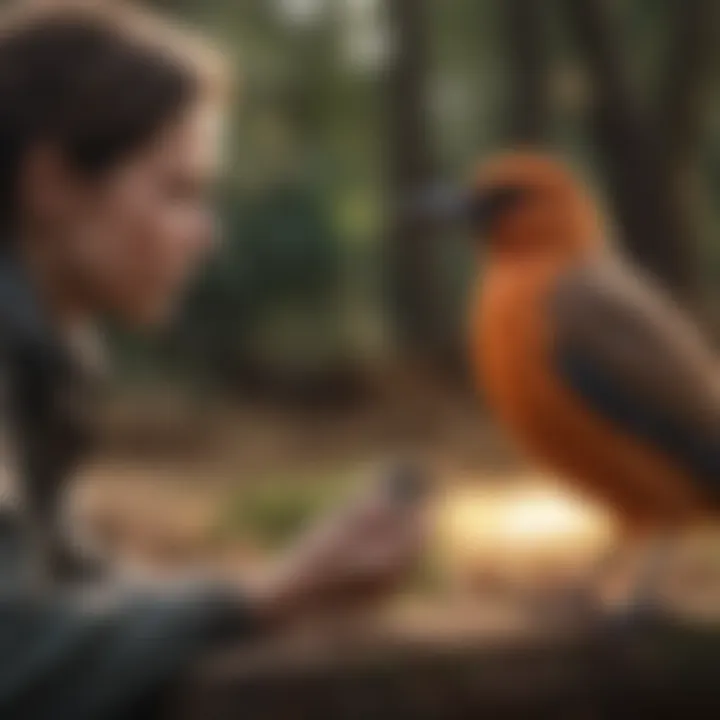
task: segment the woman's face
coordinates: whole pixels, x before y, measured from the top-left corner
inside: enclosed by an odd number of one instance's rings
[[[92,183],[69,183],[59,212],[55,213],[61,227],[52,243],[55,262],[91,311],[107,314],[128,325],[153,326],[162,323],[170,316],[188,279],[213,246],[215,233],[211,194],[218,168],[219,114],[198,109],[164,130],[146,147]]]

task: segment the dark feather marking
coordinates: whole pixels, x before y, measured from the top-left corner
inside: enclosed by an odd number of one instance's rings
[[[714,502],[720,502],[720,438],[712,436],[702,436],[694,429],[643,399],[636,397],[589,355],[567,344],[557,348],[555,355],[556,368],[563,379],[592,409],[621,429],[664,454],[704,485],[703,492],[710,492]]]

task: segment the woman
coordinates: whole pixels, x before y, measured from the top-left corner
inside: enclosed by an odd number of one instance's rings
[[[281,626],[282,621],[323,605],[330,599],[383,586],[401,571],[416,551],[417,518],[375,495],[330,521],[259,582],[237,593],[233,588],[197,584],[185,590],[125,589],[88,609],[87,582],[98,582],[98,566],[74,550],[61,521],[61,490],[84,445],[90,423],[85,412],[92,395],[85,362],[94,323],[107,317],[133,327],[154,327],[167,319],[188,277],[212,248],[214,231],[209,198],[216,173],[224,88],[216,61],[193,39],[152,17],[114,2],[107,7],[54,1],[6,11],[0,39],[0,360],[4,379],[2,401],[5,435],[5,508],[0,519],[0,718],[132,718],[191,661],[219,639],[243,638]],[[79,579],[87,586],[81,595],[73,589]]]

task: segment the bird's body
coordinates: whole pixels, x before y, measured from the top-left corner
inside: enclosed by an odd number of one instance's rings
[[[523,192],[498,214],[487,233],[488,253],[475,297],[471,325],[472,358],[477,378],[500,421],[531,457],[587,494],[603,502],[630,533],[681,526],[716,517],[720,510],[720,384],[715,357],[691,322],[657,286],[622,259],[604,240],[600,214],[589,196],[563,167],[548,158],[521,155],[499,160],[482,173],[477,192],[486,193],[513,187]]]

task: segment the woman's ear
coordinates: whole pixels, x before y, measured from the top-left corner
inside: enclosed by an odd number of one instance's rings
[[[81,199],[81,187],[77,173],[73,171],[65,155],[52,143],[41,143],[30,149],[24,157],[18,176],[18,192],[17,203],[20,217],[32,218],[34,222],[50,228],[63,225],[76,211]]]

